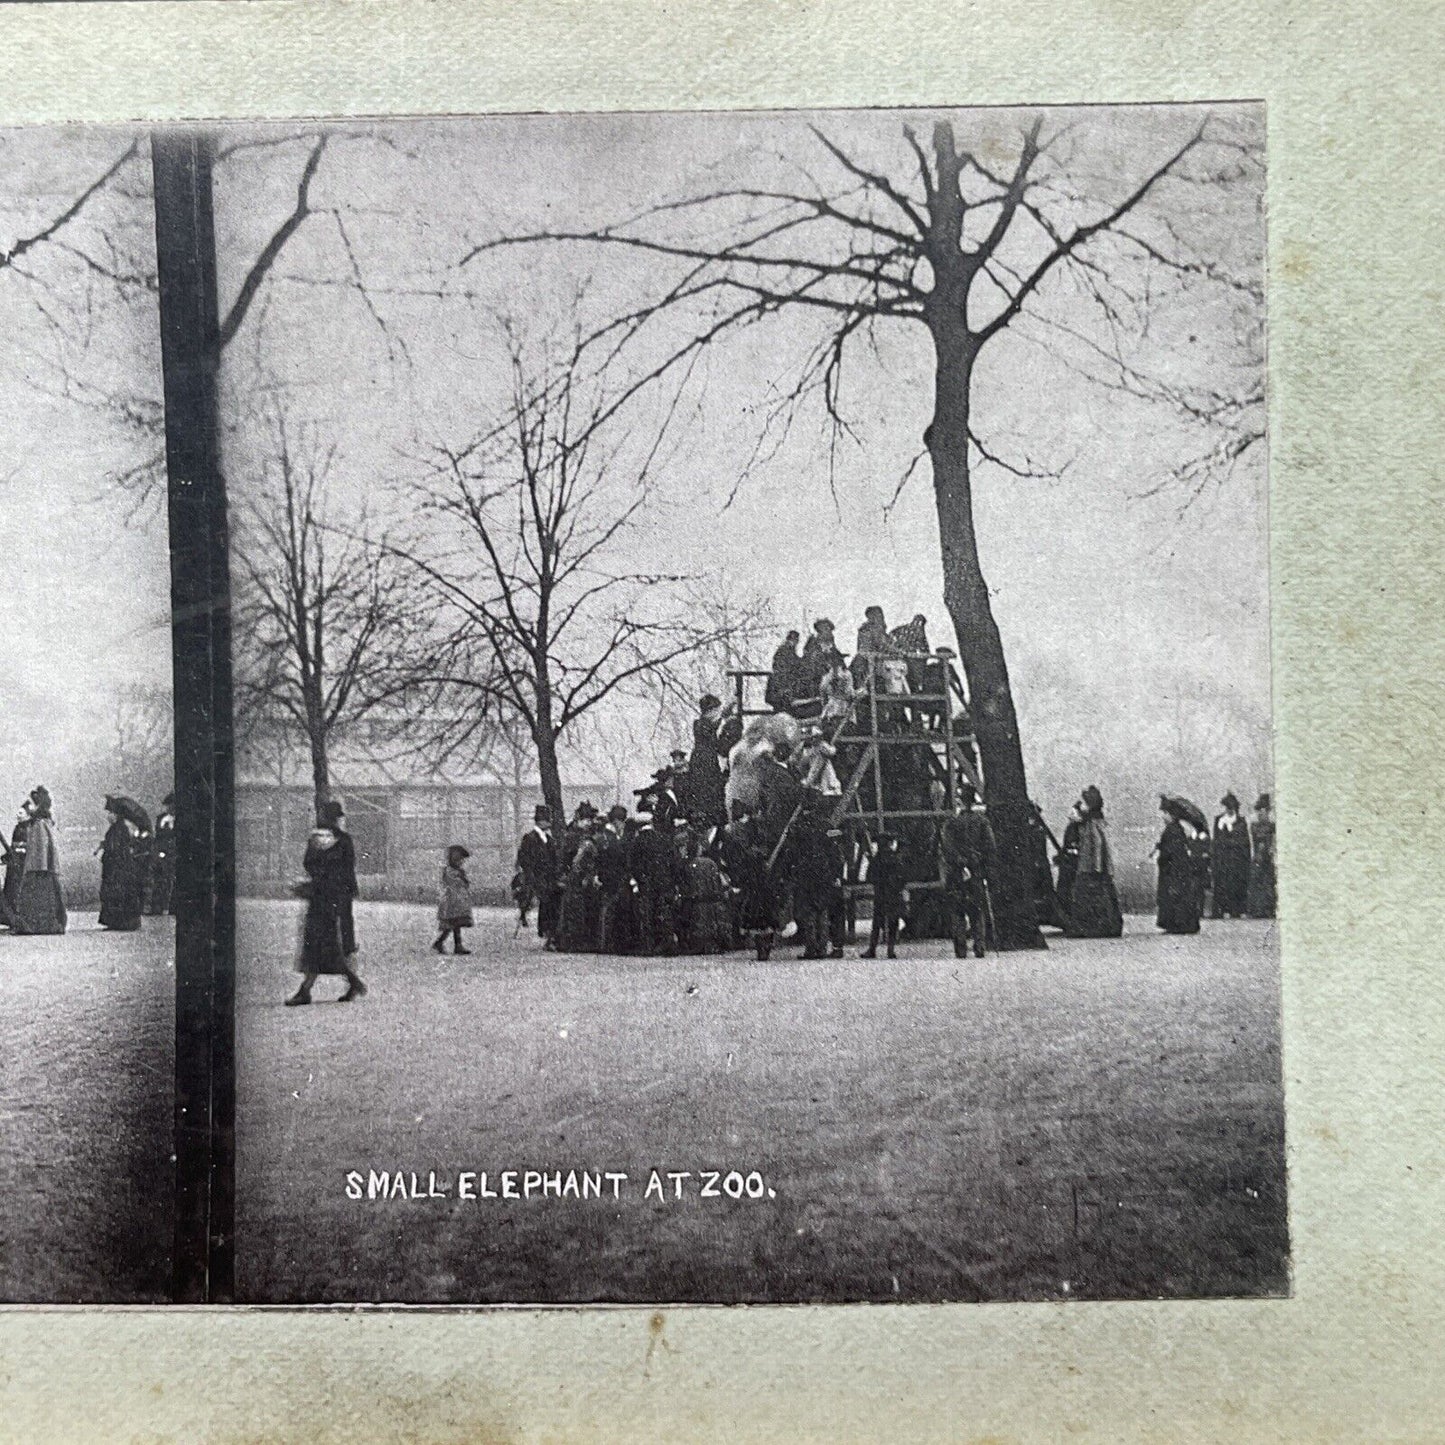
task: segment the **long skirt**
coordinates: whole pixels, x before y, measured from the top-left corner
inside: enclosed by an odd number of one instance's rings
[[[56,935],[65,933],[68,919],[58,879],[54,873],[30,873],[23,877],[14,909],[16,921],[12,926],[17,933],[36,935]]]
[[[302,933],[300,953],[295,968],[303,974],[348,974],[351,970],[351,957],[356,951],[356,945],[350,900],[313,896],[308,902]]]
[[[1217,918],[1228,916],[1242,916],[1246,911],[1246,897],[1249,883],[1250,861],[1248,854],[1241,849],[1224,850],[1216,848],[1214,858],[1213,916]]]
[[[707,954],[727,951],[731,946],[732,938],[731,913],[726,899],[708,898],[696,898],[683,901],[681,930],[683,951],[694,954]]]
[[[1073,886],[1071,904],[1065,929],[1066,936],[1076,938],[1118,938],[1123,932],[1123,919],[1113,879],[1110,875],[1102,873],[1078,872]]]
[[[1249,917],[1259,919],[1275,918],[1277,907],[1276,879],[1274,862],[1271,858],[1255,861],[1252,867],[1247,894],[1247,912]]]
[[[102,927],[114,931],[136,931],[141,927],[142,905],[142,885],[139,870],[134,868],[116,869],[116,876],[102,884],[99,922]]]
[[[597,889],[583,884],[569,882],[563,891],[556,936],[557,948],[565,952],[581,952],[592,951],[596,945],[599,911]]]
[[[1200,931],[1200,892],[1195,871],[1174,868],[1161,864],[1159,871],[1156,923],[1162,931],[1177,934],[1192,934]]]

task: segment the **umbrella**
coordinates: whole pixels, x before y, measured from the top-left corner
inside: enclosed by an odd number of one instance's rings
[[[1208,820],[1200,808],[1188,799],[1178,796],[1166,796],[1161,797],[1161,807],[1185,821],[1198,830],[1207,833],[1209,829]]]
[[[151,819],[145,809],[133,799],[124,795],[114,795],[106,797],[105,804],[106,810],[129,821],[142,831],[147,833],[151,828]]]

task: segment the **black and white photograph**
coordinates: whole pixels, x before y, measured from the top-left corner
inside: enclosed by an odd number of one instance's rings
[[[0,1302],[159,1302],[170,1296],[173,1218],[175,806],[167,496],[150,149],[144,134],[79,127],[0,131],[0,390],[0,517],[5,627],[0,652],[0,1160]]]
[[[235,751],[235,1292],[248,1303],[909,1302],[1264,1297],[1290,1293],[1271,718],[1262,104],[611,114],[217,126],[194,137],[214,286],[216,443],[228,501]],[[58,736],[60,700],[103,689],[93,667],[60,684],[49,590],[11,613],[23,651],[44,660],[20,737]],[[55,591],[81,564],[33,514],[10,548],[58,548]],[[50,973],[35,997],[53,1030],[68,1019]],[[20,752],[11,791],[52,763]],[[131,594],[106,621],[141,626]]]

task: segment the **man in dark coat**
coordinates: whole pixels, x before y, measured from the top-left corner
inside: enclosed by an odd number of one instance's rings
[[[676,928],[678,905],[683,882],[683,865],[676,846],[673,823],[654,817],[645,819],[632,840],[629,856],[630,871],[637,884],[639,937],[637,950],[644,955],[662,954],[671,956],[677,950]]]
[[[516,858],[516,867],[523,877],[527,889],[537,900],[537,934],[550,946],[555,934],[558,920],[562,871],[559,852],[553,837],[551,811],[546,805],[538,805],[534,811],[534,826],[520,841]]]
[[[829,830],[823,811],[812,809],[805,812],[795,824],[786,850],[791,864],[794,913],[798,923],[804,959],[821,959],[828,955],[832,936],[831,922],[836,892],[842,886],[843,868],[836,830]]]
[[[872,920],[869,945],[861,957],[875,959],[880,938],[886,940],[887,957],[895,960],[898,926],[904,907],[904,888],[905,882],[903,861],[899,853],[897,836],[881,833],[868,859],[867,880],[872,888]]]
[[[971,936],[975,958],[983,958],[986,953],[988,899],[987,888],[996,853],[996,840],[985,813],[977,806],[974,791],[966,786],[960,790],[961,810],[944,824],[943,839],[946,884],[952,915],[955,957],[965,957]]]
[[[771,750],[761,754],[756,763],[760,802],[754,817],[759,830],[766,838],[770,848],[779,840],[803,797],[804,791],[802,784],[776,751]]]
[[[1212,838],[1212,863],[1214,887],[1212,917],[1216,919],[1245,917],[1251,862],[1251,843],[1248,825],[1241,813],[1238,798],[1231,791],[1220,801],[1223,812],[1214,819]]]
[[[798,652],[800,634],[794,629],[787,633],[785,641],[774,653],[765,693],[765,704],[776,712],[790,713],[796,700],[809,695],[804,682],[805,674],[802,660]]]

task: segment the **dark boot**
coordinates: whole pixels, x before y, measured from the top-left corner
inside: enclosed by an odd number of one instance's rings
[[[440,955],[444,952],[444,944],[446,935],[442,934],[436,939],[432,945],[432,950]]]
[[[877,959],[876,947],[870,947],[859,955],[860,958],[869,959]]]
[[[366,986],[355,972],[348,970],[346,976],[348,980],[348,988],[337,1002],[344,1002],[351,1001],[365,996],[367,992]]]
[[[308,989],[303,986],[294,994],[285,1000],[285,1006],[294,1006],[309,1005],[312,1001],[311,995]]]

